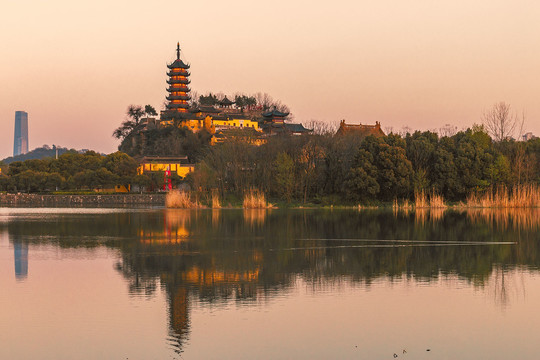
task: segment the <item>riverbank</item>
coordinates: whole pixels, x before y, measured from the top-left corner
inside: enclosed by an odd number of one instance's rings
[[[156,193],[154,194],[76,194],[55,195],[25,194],[0,194],[0,206],[23,206],[36,207],[79,206],[87,206],[91,207],[124,205],[122,206],[137,206],[141,205],[154,206],[165,206],[165,193]]]

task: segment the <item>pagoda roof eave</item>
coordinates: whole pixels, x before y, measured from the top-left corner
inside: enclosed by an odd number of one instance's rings
[[[185,64],[181,59],[177,59],[172,63],[167,65],[168,68],[171,69],[178,68],[185,69],[189,69],[190,67],[190,65],[189,64]]]

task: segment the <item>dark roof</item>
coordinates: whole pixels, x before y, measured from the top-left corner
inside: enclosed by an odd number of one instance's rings
[[[227,114],[230,119],[236,119],[243,120],[248,119],[248,117],[242,114],[237,114],[229,113]]]
[[[192,119],[193,115],[189,113],[183,113],[176,110],[165,110],[161,112],[160,120],[163,121],[167,121],[175,119],[181,120],[188,119]]]
[[[189,64],[185,64],[181,59],[177,59],[172,63],[167,65],[168,68],[171,69],[176,68],[187,69],[191,68]]]
[[[364,137],[371,135],[378,137],[385,136],[384,132],[382,130],[379,122],[375,122],[375,125],[350,124],[346,124],[344,119],[340,122],[340,126],[336,134],[339,135],[356,135]]]
[[[167,110],[168,109],[186,109],[190,106],[187,104],[178,104],[170,103],[166,105]]]
[[[186,156],[164,157],[156,156],[146,156],[138,161],[142,164],[146,163],[161,162],[180,162],[184,160],[186,160],[189,158]]]
[[[168,82],[166,83],[171,84],[190,84],[190,80],[188,79],[170,79],[166,81]]]
[[[223,106],[229,106],[235,103],[235,102],[230,100],[225,96],[220,102],[219,100],[219,104]]]
[[[166,99],[171,101],[174,100],[183,100],[187,101],[191,99],[192,98],[188,95],[170,95],[166,97]]]
[[[172,87],[167,88],[166,90],[169,92],[182,92],[186,93],[192,91],[187,87],[177,88],[170,86]]]
[[[298,133],[312,132],[313,130],[305,128],[302,124],[292,123],[285,123],[284,125],[287,130],[291,132]]]
[[[281,112],[274,108],[273,110],[262,114],[263,117],[285,117],[289,115],[289,113],[285,113]]]
[[[217,109],[212,106],[200,106],[199,108],[201,112],[208,113],[219,113],[222,111],[218,109]]]

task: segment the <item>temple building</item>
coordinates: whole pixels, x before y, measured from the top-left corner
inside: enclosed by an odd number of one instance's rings
[[[189,173],[193,171],[195,166],[194,164],[189,164],[187,160],[187,156],[165,157],[154,157],[146,156],[141,159],[137,171],[138,174],[141,175],[145,173],[170,171],[177,174],[179,177],[183,178]]]
[[[261,127],[266,134],[271,135],[281,134],[300,135],[309,133],[313,131],[313,130],[305,128],[302,124],[292,123],[286,123],[285,121],[289,113],[285,113],[278,110],[275,107],[274,110],[263,113],[262,116]]]
[[[335,135],[354,135],[358,136],[365,137],[372,135],[376,137],[381,137],[385,135],[381,128],[380,124],[378,121],[373,125],[351,124],[346,124],[344,119],[340,122],[340,126]]]

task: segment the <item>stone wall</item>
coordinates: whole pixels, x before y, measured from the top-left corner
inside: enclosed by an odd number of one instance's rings
[[[123,206],[138,205],[165,206],[165,194],[135,194],[79,195],[49,195],[27,194],[0,194],[0,206],[35,206],[39,207],[76,206],[89,206],[93,207],[122,205]]]

